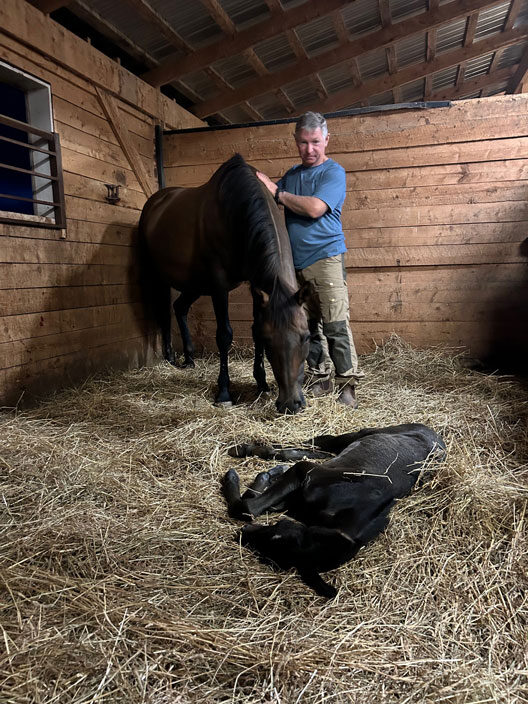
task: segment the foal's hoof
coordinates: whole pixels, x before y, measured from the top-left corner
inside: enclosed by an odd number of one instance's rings
[[[228,451],[229,456],[234,457],[247,457],[250,452],[251,445],[247,444],[243,443],[243,444],[236,445],[229,448]]]
[[[188,368],[195,368],[195,362],[192,360],[184,360],[184,361],[181,366],[185,369]]]

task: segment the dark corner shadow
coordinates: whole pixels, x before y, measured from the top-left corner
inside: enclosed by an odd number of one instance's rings
[[[520,277],[512,281],[510,285],[504,287],[504,292],[496,298],[492,307],[489,312],[490,338],[489,354],[482,360],[486,369],[496,370],[500,373],[515,374],[528,382],[528,236],[519,245],[519,255],[525,260],[521,265],[523,272]]]

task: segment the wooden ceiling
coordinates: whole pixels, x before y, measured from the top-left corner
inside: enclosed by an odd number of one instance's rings
[[[309,0],[147,0],[113,0],[110,13],[107,0],[32,0],[32,4],[59,21],[61,7],[108,40],[107,53],[130,56],[135,62],[135,71],[155,87],[171,87],[184,107],[211,124],[258,121],[291,117],[309,109],[327,113],[351,107],[427,100],[454,99],[528,90],[528,0]],[[159,48],[149,38],[149,34],[160,38]],[[363,25],[359,26],[360,9]]]

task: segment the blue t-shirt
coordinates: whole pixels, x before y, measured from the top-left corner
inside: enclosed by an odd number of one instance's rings
[[[328,206],[326,213],[317,219],[299,215],[285,208],[286,223],[291,243],[295,269],[304,269],[319,260],[346,252],[346,246],[341,221],[341,212],[346,193],[346,172],[337,162],[329,158],[319,166],[305,167],[301,164],[293,167],[278,181],[277,185],[292,194],[303,196],[314,196],[325,202]]]

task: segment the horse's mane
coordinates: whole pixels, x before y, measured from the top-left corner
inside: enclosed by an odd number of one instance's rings
[[[270,297],[270,313],[275,322],[288,322],[291,318],[293,306],[293,292],[280,276],[281,258],[275,224],[261,185],[253,169],[248,165],[240,154],[236,154],[218,169],[213,178],[218,181],[219,199],[227,225],[235,236],[240,247],[244,278],[250,281],[251,285],[265,291]]]

